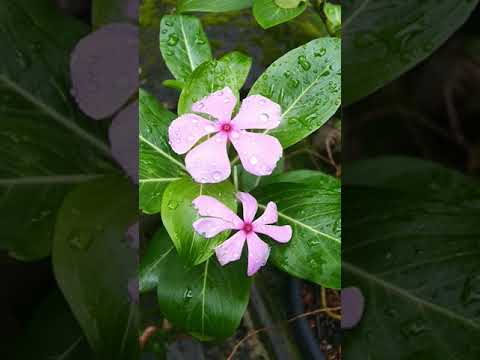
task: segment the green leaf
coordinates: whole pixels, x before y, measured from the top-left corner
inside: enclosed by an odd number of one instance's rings
[[[279,183],[293,183],[300,184],[316,186],[315,185],[330,187],[334,188],[338,187],[339,180],[331,176],[321,172],[312,170],[297,170],[287,172],[277,175],[269,177],[265,177],[261,184],[265,185]]]
[[[480,273],[478,239],[480,235],[478,224],[480,213],[480,194],[478,182],[454,171],[430,163],[412,159],[413,163],[406,172],[397,167],[397,162],[386,163],[382,158],[376,165],[385,183],[372,180],[377,183],[372,186],[346,186],[342,195],[346,200],[343,213],[346,223],[342,253],[343,286],[355,286],[360,288],[366,300],[367,307],[361,323],[349,335],[345,341],[346,357],[353,358],[364,355],[372,339],[376,339],[375,353],[379,358],[400,359],[439,359],[447,357],[462,359],[476,359],[480,354],[480,348],[473,345],[480,335],[479,303],[478,298]],[[370,160],[370,170],[375,170],[374,160]],[[428,170],[417,167],[421,162]],[[427,172],[434,176],[428,179]],[[408,165],[403,157],[403,164]]]
[[[341,98],[341,55],[340,40],[336,38],[320,38],[291,51],[273,63],[257,81],[252,88],[249,95],[260,94],[271,99],[281,105],[283,111],[281,124],[278,128],[265,132],[278,138],[284,148],[291,146],[304,138],[325,124],[335,113],[340,106]]]
[[[223,56],[219,61],[226,64],[234,75],[236,79],[235,89],[241,89],[245,83],[249,74],[252,64],[252,58],[249,56],[237,51],[233,51]]]
[[[176,116],[172,113],[164,109],[162,105],[151,95],[141,88],[139,98],[140,98],[139,115],[140,119],[139,128],[140,147],[139,162],[139,207],[146,213],[151,214],[160,212],[163,192],[169,183],[177,180],[186,175],[185,169],[182,159],[175,154],[171,149],[168,143],[168,128],[171,122]]]
[[[294,276],[299,277],[329,288],[341,288],[341,237],[341,187],[338,181],[326,180],[320,175],[314,180],[300,179],[298,183],[281,182],[263,186],[254,192],[259,202],[259,208],[264,209],[269,201],[274,201],[277,205],[280,225],[288,224],[292,227],[293,235],[289,243],[284,246],[276,244],[272,246],[270,260],[279,268]],[[295,177],[290,174],[290,180]]]
[[[181,93],[178,105],[178,111],[179,115],[190,112],[193,104],[212,93],[216,91],[221,90],[227,86],[231,88],[234,93],[238,93],[238,89],[237,87],[239,82],[238,75],[233,72],[234,68],[229,62],[218,60],[212,60],[202,64],[195,70]]]
[[[84,336],[80,327],[75,319],[62,295],[59,291],[54,291],[46,297],[35,311],[25,333],[20,337],[14,348],[14,353],[9,358],[20,360],[29,360],[33,359],[50,360],[79,360],[92,359],[93,355]]]
[[[92,22],[93,26],[97,28],[103,25],[106,25],[112,23],[116,23],[137,20],[132,18],[132,14],[128,14],[129,7],[129,3],[133,2],[130,0],[92,0]]]
[[[156,289],[158,282],[158,271],[161,270],[162,264],[170,253],[175,250],[173,243],[169,240],[169,236],[165,228],[163,228],[157,232],[149,242],[142,256],[139,268],[139,291],[142,293]]]
[[[327,25],[328,29],[331,34],[334,34],[338,33],[341,29],[342,18],[341,15],[341,5],[337,4],[333,4],[328,2],[325,2],[323,7],[323,11],[326,17],[327,21]]]
[[[168,79],[170,80],[164,80],[162,83],[163,86],[181,91],[182,91],[185,85],[185,83],[181,81],[177,80],[172,80]]]
[[[124,178],[109,177],[80,186],[66,197],[58,216],[53,251],[53,262],[55,277],[73,312],[98,358],[109,360],[134,359],[139,356],[138,351],[137,306],[129,300],[128,281],[136,275],[137,266],[135,253],[126,240],[126,230],[135,222],[137,215],[136,193],[130,183]]]
[[[192,16],[178,15],[164,15],[161,21],[160,30],[160,49],[165,63],[170,71],[178,81],[186,82],[197,67],[203,63],[212,59],[211,49],[206,35],[198,18]]]
[[[343,96],[344,104],[350,104],[370,94],[401,75],[429,56],[447,40],[467,19],[471,13],[477,6],[478,0],[449,2],[445,1],[440,3],[436,0],[428,0],[424,1],[410,0],[400,1],[393,6],[390,0],[371,1],[365,0],[352,0],[342,3],[345,8],[343,27],[343,47],[344,91]]]
[[[305,0],[275,0],[275,4],[282,8],[286,9],[290,9],[298,7],[300,3],[304,1]]]
[[[177,327],[202,340],[217,338],[223,339],[232,335],[239,325],[248,303],[251,280],[247,277],[245,261],[237,261],[224,267],[220,266],[216,259],[211,258],[200,265],[193,268],[183,262],[176,252],[172,251],[157,267],[158,289],[158,299],[160,308],[165,317]],[[170,242],[166,236],[158,241]]]
[[[296,7],[292,8],[286,8],[280,6],[275,2],[279,0],[253,0],[253,13],[257,22],[263,27],[261,28],[267,29],[280,24],[288,21],[300,15],[305,11],[307,6],[305,1],[299,2]]]
[[[211,0],[207,1],[203,0],[179,0],[178,3],[177,8],[179,12],[224,12],[240,10],[251,7],[252,5],[252,0]]]
[[[178,252],[187,264],[194,265],[200,264],[206,260],[213,254],[214,248],[227,238],[228,234],[224,232],[211,239],[206,239],[194,231],[192,224],[199,218],[197,212],[192,205],[192,201],[201,195],[207,195],[215,198],[236,212],[237,206],[235,195],[235,188],[231,183],[227,181],[215,184],[200,184],[186,178],[172,183],[165,190],[162,202],[162,221],[170,236]]]
[[[86,33],[84,26],[72,19],[65,17],[52,8],[49,1],[6,0],[0,3],[0,52],[4,55],[0,65],[0,96],[2,104],[0,108],[0,203],[1,218],[0,222],[3,232],[0,236],[0,248],[10,251],[10,255],[21,260],[36,260],[50,255],[56,213],[65,195],[74,185],[108,173],[115,172],[114,168],[103,159],[103,155],[110,152],[108,147],[97,139],[97,125],[79,114],[69,94],[69,86],[67,73],[69,54],[74,45]]]

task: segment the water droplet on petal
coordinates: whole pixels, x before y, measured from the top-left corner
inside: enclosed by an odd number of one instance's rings
[[[191,142],[195,139],[194,138],[193,136],[190,136],[186,139],[189,139],[187,140]]]
[[[231,134],[231,138],[234,139],[238,139],[240,136],[238,132],[237,131],[233,131]]]
[[[256,165],[258,163],[258,159],[254,156],[253,155],[250,159],[250,163],[253,165]]]
[[[213,173],[213,177],[214,181],[219,181],[221,179],[222,175],[219,171],[217,171]]]
[[[263,114],[260,114],[259,118],[261,122],[267,122],[269,120],[270,116],[266,113],[261,113]]]
[[[215,128],[213,126],[209,125],[204,128],[206,130],[204,131],[211,132],[215,130]]]
[[[192,122],[193,124],[197,124],[198,122],[198,120],[197,119],[193,119]]]
[[[197,108],[201,110],[202,109],[206,106],[205,105],[203,102],[200,102],[197,106]]]

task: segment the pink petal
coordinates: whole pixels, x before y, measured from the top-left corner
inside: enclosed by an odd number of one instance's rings
[[[268,259],[270,252],[270,247],[263,241],[253,232],[252,232],[247,235],[248,253],[248,266],[247,275],[250,276],[254,275],[261,267],[265,265]]]
[[[251,195],[247,193],[241,192],[240,191],[237,195],[238,201],[239,199],[242,203],[243,211],[244,222],[251,223],[252,223],[253,220],[256,214],[258,206],[256,199]]]
[[[234,229],[234,225],[231,223],[219,218],[205,217],[207,218],[201,218],[193,223],[193,227],[196,232],[207,238],[211,238],[226,230]]]
[[[174,120],[169,127],[168,134],[169,132],[169,143],[174,151],[178,154],[183,154],[190,150],[202,137],[217,131],[214,125],[214,123],[199,116],[194,114],[185,114]]]
[[[278,220],[278,216],[277,207],[275,203],[273,202],[269,202],[263,214],[256,220],[255,220],[253,224],[257,226],[260,225],[272,224],[277,222]]]
[[[229,263],[240,259],[246,236],[243,231],[239,231],[231,237],[221,244],[215,248],[215,252],[218,260],[222,266],[223,266]]]
[[[195,208],[200,216],[215,217],[223,220],[232,224],[236,229],[240,229],[243,225],[243,221],[230,209],[222,203],[216,199],[210,196],[202,195],[194,199],[192,203]]]
[[[257,225],[253,227],[255,232],[267,235],[278,242],[285,243],[289,242],[292,236],[292,230],[291,226],[287,225],[282,226],[268,225]]]
[[[263,96],[257,95],[253,95],[244,99],[240,108],[239,112],[232,122],[236,124],[241,129],[272,129],[279,126],[281,118],[281,107],[276,103]]]
[[[221,121],[231,121],[232,113],[236,105],[237,100],[231,89],[227,87],[222,90],[217,91],[197,102],[192,105],[192,111],[200,113],[205,113]]]
[[[273,171],[277,163],[282,156],[283,149],[278,140],[274,137],[267,135],[242,131],[236,139],[232,137],[231,141],[238,153],[243,166],[247,171],[255,175],[260,176],[270,175]]]
[[[226,179],[230,176],[231,170],[227,150],[227,135],[219,133],[192,149],[187,155],[185,159],[185,163],[187,170],[197,183],[217,183]]]

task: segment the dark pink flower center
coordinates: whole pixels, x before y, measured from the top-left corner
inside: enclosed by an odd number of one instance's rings
[[[244,232],[248,234],[249,233],[253,231],[253,225],[250,223],[244,223],[243,230]]]
[[[232,127],[229,123],[225,123],[221,125],[221,131],[228,133],[232,131]]]

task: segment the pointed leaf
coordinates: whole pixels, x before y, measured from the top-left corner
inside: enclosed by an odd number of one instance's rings
[[[179,12],[223,12],[234,11],[243,9],[248,8],[252,6],[252,0],[211,0],[207,1],[203,0],[179,0],[177,8]]]
[[[307,8],[306,1],[296,1],[296,4],[292,4],[288,5],[283,3],[279,5],[276,0],[253,0],[253,13],[258,23],[265,29],[267,29],[288,21],[302,14]]]

